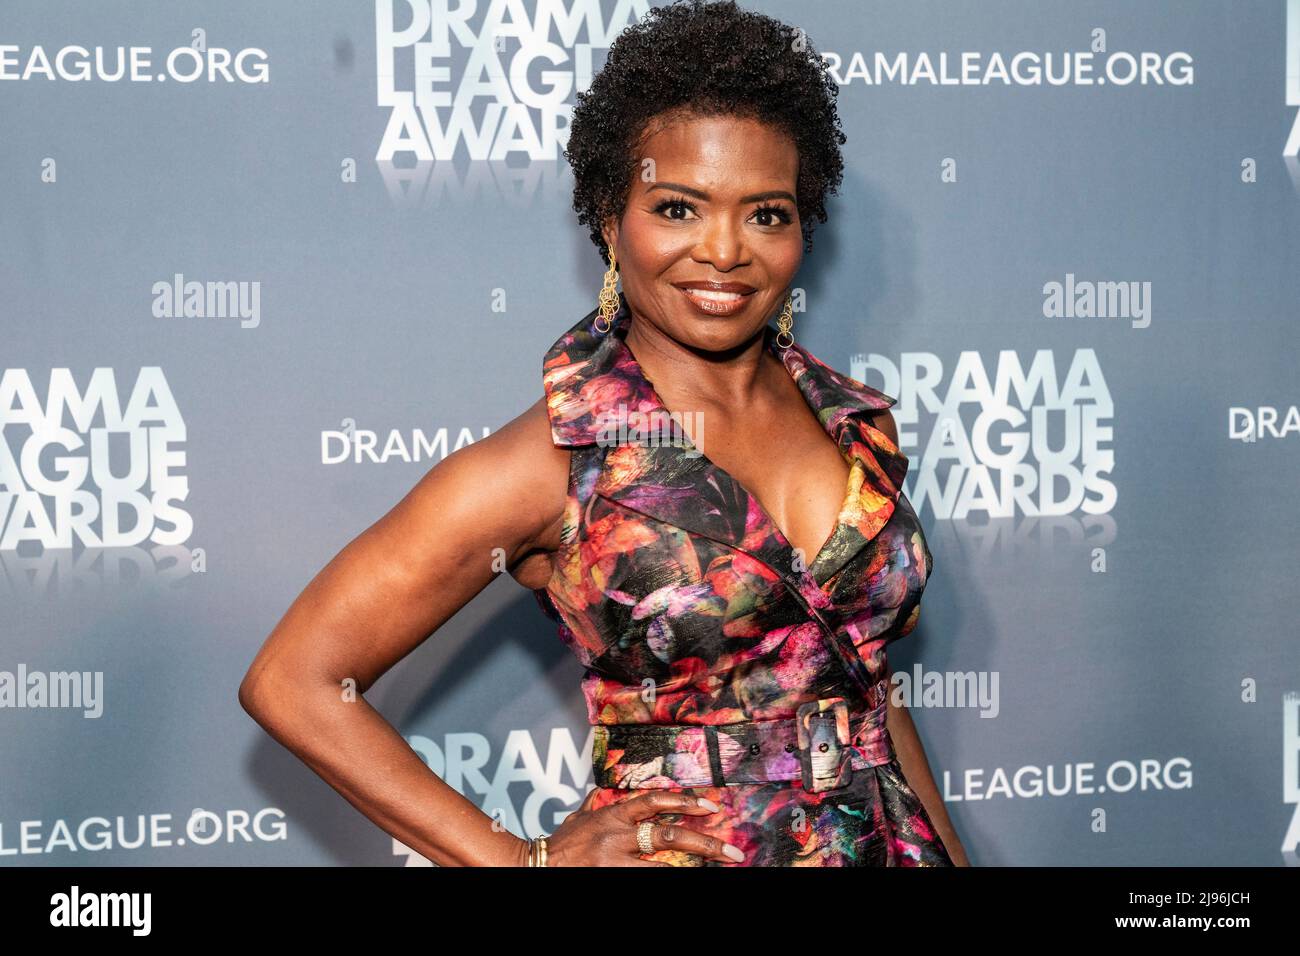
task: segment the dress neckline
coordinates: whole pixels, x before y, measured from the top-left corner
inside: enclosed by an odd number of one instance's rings
[[[752,500],[779,543],[800,557],[804,567],[821,587],[827,582],[816,578],[816,570],[820,561],[836,542],[846,523],[846,517],[862,483],[861,471],[862,465],[858,457],[844,447],[845,443],[828,433],[840,455],[849,465],[845,486],[831,531],[811,559],[795,545],[757,494],[729,471],[715,462],[692,442],[690,446],[707,465],[732,482]],[[667,406],[625,340],[625,336],[631,321],[613,324],[607,334],[618,338],[619,347],[626,355],[622,360],[630,372],[635,374],[645,385],[646,394],[657,407],[670,415],[674,414]],[[817,422],[822,425],[819,408],[810,402],[804,389],[800,388],[776,341],[776,332],[769,324],[763,327],[763,349],[774,357],[793,381],[802,400]]]

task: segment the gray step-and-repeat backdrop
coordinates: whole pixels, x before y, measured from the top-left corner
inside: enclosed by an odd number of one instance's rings
[[[360,814],[242,712],[235,691],[258,647],[308,579],[449,453],[496,430],[540,397],[543,350],[595,304],[603,266],[570,208],[571,178],[562,154],[573,97],[600,67],[611,39],[648,5],[610,0],[439,2],[6,2],[0,12],[0,422],[0,864],[424,864]],[[935,563],[917,630],[891,648],[891,665],[912,683],[912,711],[955,824],[976,864],[1294,864],[1300,836],[1300,596],[1297,592],[1300,291],[1300,2],[768,2],[745,4],[802,27],[833,65],[847,140],[845,184],[798,279],[808,298],[796,334],[822,360],[890,393],[910,469],[905,490],[924,522]],[[503,575],[367,695],[437,773],[521,835],[551,831],[591,785],[579,669],[528,592]]]

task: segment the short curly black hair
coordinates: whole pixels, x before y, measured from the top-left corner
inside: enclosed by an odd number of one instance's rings
[[[747,116],[778,127],[793,137],[799,158],[796,198],[806,252],[812,249],[812,232],[818,222],[826,222],[825,197],[838,191],[844,169],[839,147],[845,142],[836,106],[838,89],[823,60],[802,31],[763,14],[742,10],[732,1],[682,0],[653,8],[616,38],[589,90],[577,94],[565,155],[575,177],[573,206],[607,265],[609,260],[601,228],[608,218],[622,215],[640,158],[636,151],[652,118],[668,113]]]

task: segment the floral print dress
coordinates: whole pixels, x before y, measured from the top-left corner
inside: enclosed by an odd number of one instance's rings
[[[722,807],[716,815],[656,817],[715,835],[745,852],[744,864],[725,864],[680,851],[658,851],[649,858],[677,865],[818,866],[948,866],[952,863],[923,806],[903,776],[884,726],[887,644],[913,630],[932,561],[918,518],[901,490],[909,460],[868,419],[895,400],[824,365],[798,344],[780,349],[769,326],[764,345],[784,364],[817,419],[851,467],[843,504],[830,540],[809,560],[794,548],[754,496],[689,442],[636,438],[635,423],[666,420],[669,413],[624,341],[631,317],[623,298],[607,333],[594,330],[595,310],[557,340],[544,357],[543,380],[553,441],[571,450],[571,473],[559,552],[552,577],[535,596],[585,670],[581,685],[595,733],[596,809],[660,786],[705,797]],[[747,733],[757,725],[825,708],[827,701],[845,700],[857,727],[871,726],[842,750],[854,767],[828,787],[800,774],[801,751],[790,744],[765,754]],[[638,732],[668,728],[684,739],[713,735],[711,746],[683,746],[668,760],[657,747],[640,748]]]

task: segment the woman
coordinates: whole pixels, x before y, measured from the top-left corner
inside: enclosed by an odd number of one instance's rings
[[[617,39],[590,91],[578,97],[567,154],[575,173],[575,207],[609,267],[599,306],[562,336],[544,357],[543,398],[499,432],[439,462],[390,513],[347,546],[310,584],[274,630],[244,679],[239,699],[256,719],[379,826],[439,865],[714,865],[797,866],[966,864],[907,711],[890,700],[885,645],[913,629],[931,560],[918,520],[900,489],[906,466],[884,394],[834,372],[793,342],[791,285],[842,168],[834,86],[808,42],[778,22],[724,3],[657,8]],[[362,697],[339,693],[349,679],[362,692],[491,582],[501,553],[512,576],[534,592],[586,669],[582,684],[595,734],[593,791],[549,838],[517,839],[436,777]]]

